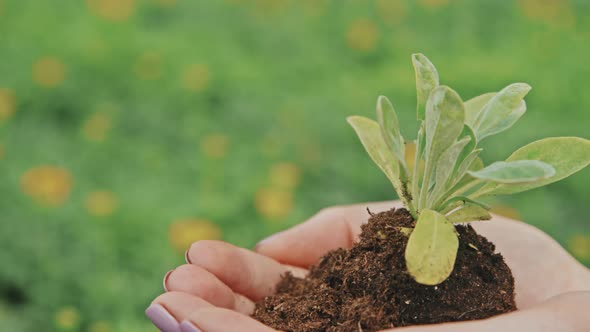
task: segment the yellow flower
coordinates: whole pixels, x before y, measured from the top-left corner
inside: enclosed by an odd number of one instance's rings
[[[97,191],[89,193],[86,197],[85,204],[87,210],[91,215],[100,217],[109,216],[114,212],[118,205],[117,199],[113,192],[107,191]]]
[[[590,260],[590,234],[575,234],[568,242],[568,248],[571,253],[577,258],[585,261]]]
[[[140,79],[147,80],[154,80],[160,78],[162,73],[162,62],[160,54],[153,52],[146,52],[141,55],[134,66],[134,70],[136,74]]]
[[[111,326],[108,322],[104,321],[99,321],[91,323],[88,329],[89,332],[109,332],[113,331],[113,330]]]
[[[210,75],[209,70],[207,66],[203,64],[194,64],[189,66],[188,66],[183,74],[183,78],[182,80],[184,88],[191,91],[196,92],[202,91],[208,84],[210,79]]]
[[[64,203],[69,196],[71,189],[73,180],[69,172],[64,169],[52,166],[41,166],[30,169],[21,176],[21,190],[39,204],[50,206],[58,206]]]
[[[541,21],[549,23],[558,26],[570,28],[574,26],[575,22],[575,15],[568,0],[519,0],[519,5],[525,16]]]
[[[224,157],[227,153],[229,146],[229,138],[225,135],[221,133],[215,133],[205,136],[200,142],[200,147],[202,152],[208,157],[212,159],[220,159]]]
[[[423,6],[427,8],[434,9],[442,7],[448,5],[450,1],[448,0],[419,0],[419,3]]]
[[[71,330],[75,328],[79,325],[80,319],[79,313],[77,309],[73,307],[64,307],[59,310],[55,315],[55,322],[58,327],[62,329]]]
[[[405,18],[407,11],[407,7],[406,2],[398,0],[377,0],[376,3],[378,13],[381,17],[384,22],[392,24],[397,24],[401,22],[403,18]]]
[[[51,88],[55,87],[59,85],[64,81],[65,77],[65,67],[63,63],[58,59],[53,57],[44,57],[39,59],[33,64],[32,69],[32,78],[34,82],[44,87]]]
[[[15,111],[15,102],[14,91],[7,89],[0,89],[0,123],[2,123],[13,115]]]
[[[282,162],[273,165],[270,170],[269,175],[271,185],[274,187],[286,189],[292,189],[296,187],[299,183],[300,179],[300,170],[298,166],[292,163],[286,162]]]
[[[112,120],[110,116],[107,112],[99,110],[87,119],[82,128],[82,131],[84,135],[88,140],[96,142],[101,142],[105,140],[108,132],[112,126]]]
[[[512,207],[505,205],[497,204],[499,205],[495,205],[491,206],[490,212],[498,215],[517,220],[521,220],[521,216],[520,214],[517,210]]]
[[[271,220],[282,219],[286,217],[291,213],[293,206],[293,196],[291,192],[282,189],[266,188],[262,188],[257,191],[255,198],[255,207],[259,214],[266,218]]]
[[[346,36],[349,47],[355,50],[364,52],[368,52],[373,50],[376,46],[379,35],[378,27],[371,21],[367,19],[358,19],[352,23],[348,29]]]
[[[209,221],[202,219],[182,219],[174,222],[170,225],[169,232],[169,241],[174,249],[179,252],[183,252],[194,242],[202,240],[216,240],[221,238],[222,233],[219,227]]]
[[[127,19],[132,16],[135,10],[135,0],[87,0],[86,2],[89,9],[95,14],[107,20],[114,21],[123,21]]]

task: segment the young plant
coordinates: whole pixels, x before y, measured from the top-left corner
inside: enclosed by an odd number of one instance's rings
[[[478,200],[486,196],[513,194],[545,185],[562,179],[580,170],[590,164],[590,140],[574,137],[556,137],[539,140],[517,150],[504,161],[495,162],[485,167],[478,154],[483,150],[477,146],[484,139],[509,129],[526,111],[525,97],[532,87],[524,83],[513,83],[498,92],[487,93],[463,102],[460,96],[448,86],[440,85],[437,71],[433,64],[422,54],[413,54],[412,59],[415,71],[417,94],[417,118],[420,124],[413,151],[406,147],[395,110],[387,98],[381,95],[377,101],[377,121],[359,116],[352,116],[347,119],[356,132],[369,155],[391,182],[395,190],[416,221],[415,228],[403,230],[409,237],[405,253],[406,265],[409,272],[417,282],[427,285],[436,285],[447,279],[452,272],[458,248],[458,236],[453,224],[491,219],[487,206]],[[412,165],[407,159],[414,154]]]

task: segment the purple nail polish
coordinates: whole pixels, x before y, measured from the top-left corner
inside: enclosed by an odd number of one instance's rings
[[[168,271],[165,275],[163,279],[163,287],[166,292],[169,292],[169,290],[167,286],[167,282],[170,275],[174,270],[169,270],[171,271]]]
[[[180,325],[181,332],[203,332],[200,330],[191,323],[192,322],[187,321],[183,321]]]
[[[153,323],[153,324],[163,332],[180,332],[180,328],[178,323],[176,319],[162,306],[158,304],[151,304],[145,311],[146,315]]]

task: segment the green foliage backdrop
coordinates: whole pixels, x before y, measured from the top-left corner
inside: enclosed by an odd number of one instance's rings
[[[344,0],[235,0],[229,1],[129,0],[41,1],[27,0],[0,0],[0,307],[0,324],[6,331],[86,331],[97,332],[153,330],[142,311],[161,290],[160,279],[167,270],[183,262],[182,253],[192,240],[217,237],[247,247],[266,235],[301,221],[324,206],[395,198],[389,183],[369,160],[344,118],[353,113],[373,117],[377,95],[387,95],[396,106],[404,133],[415,132],[415,89],[410,54],[421,51],[436,63],[444,83],[454,87],[464,99],[503,87],[510,82],[522,81],[534,86],[527,99],[529,111],[511,131],[484,143],[484,160],[501,160],[524,143],[548,136],[578,136],[590,138],[590,66],[590,4],[586,1],[545,0],[493,1],[443,0]],[[547,231],[585,263],[590,263],[590,232],[587,218],[590,177],[588,169],[567,180],[511,198],[491,202],[500,213],[516,216]]]

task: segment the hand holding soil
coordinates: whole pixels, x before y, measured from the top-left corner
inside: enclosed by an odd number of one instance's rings
[[[220,332],[234,331],[253,332],[278,331],[250,317],[256,308],[255,316],[264,321],[269,318],[267,303],[280,296],[272,296],[278,284],[278,293],[297,294],[297,285],[307,285],[301,281],[313,264],[320,264],[312,269],[313,275],[327,259],[319,260],[331,251],[332,266],[338,267],[338,258],[343,256],[342,252],[351,252],[355,250],[335,250],[339,248],[349,249],[358,241],[362,226],[369,217],[367,208],[374,214],[402,205],[398,202],[382,202],[324,209],[303,224],[264,240],[256,247],[255,252],[217,241],[203,241],[193,244],[187,253],[187,262],[166,275],[164,282],[166,293],[156,298],[148,310],[148,315],[161,330],[167,332],[185,331]],[[439,332],[452,331],[587,331],[590,321],[587,310],[590,306],[590,271],[575,260],[555,241],[537,228],[521,222],[495,216],[492,221],[472,223],[474,229],[496,245],[496,252],[501,254],[512,271],[515,283],[514,288],[517,311],[482,320],[396,328],[391,331]],[[307,317],[281,323],[280,329],[290,331],[364,331],[356,327],[336,324],[335,320],[345,318],[347,313],[341,312],[347,303],[329,309],[330,301],[325,306],[316,308],[315,313],[309,312]],[[473,238],[480,242],[463,251],[468,255],[483,255],[495,262],[500,255],[493,255],[493,246],[487,241]],[[302,313],[293,304],[272,310],[296,317]],[[381,315],[377,310],[365,313],[357,308],[357,312],[369,317]],[[473,304],[485,307],[487,298],[483,298]],[[467,228],[461,236],[468,238],[470,232]],[[453,280],[453,275],[436,290]],[[459,265],[462,251],[460,247],[457,261]],[[485,281],[487,273],[481,273],[480,277]],[[373,289],[365,289],[369,294]],[[335,317],[328,317],[331,312]]]

